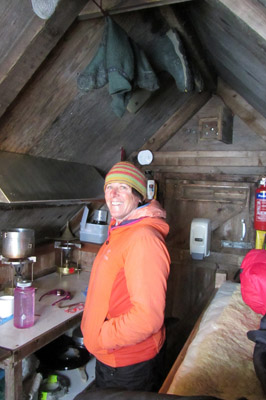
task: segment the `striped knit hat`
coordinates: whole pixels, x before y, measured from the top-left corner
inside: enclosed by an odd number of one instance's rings
[[[112,182],[121,182],[125,183],[136,190],[146,199],[147,193],[146,188],[147,182],[145,177],[139,169],[129,162],[118,162],[113,166],[107,174],[105,179],[104,190],[106,185]]]

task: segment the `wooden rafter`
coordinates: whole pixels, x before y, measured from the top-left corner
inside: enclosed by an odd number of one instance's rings
[[[162,126],[142,147],[141,150],[148,149],[152,151],[158,151],[170,138],[174,136],[177,131],[191,118],[192,118],[197,111],[210,99],[211,95],[209,92],[203,92],[201,93],[193,93],[187,94],[186,100],[184,102],[179,108]]]
[[[264,117],[258,112],[243,98],[237,93],[233,90],[223,81],[220,79],[218,79],[217,94],[222,98],[224,102],[232,111],[236,115],[244,121],[254,132],[260,136],[266,141],[266,118]]]
[[[134,11],[138,10],[166,5],[181,3],[187,2],[193,0],[121,0],[106,0],[102,2],[102,8],[110,14],[116,14],[126,12]],[[97,17],[102,17],[103,15],[100,9],[91,1],[87,5],[82,11],[79,16],[80,19],[89,19]]]
[[[41,19],[36,25],[34,33],[26,43],[23,38],[23,43],[18,41],[17,45],[13,50],[19,55],[15,62],[10,63],[5,59],[5,64],[1,65],[1,74],[2,78],[0,82],[0,118],[13,101],[47,56],[76,18],[86,4],[88,0],[76,0],[74,1],[63,1],[59,3],[53,15],[44,23]]]
[[[227,151],[168,151],[153,152],[153,162],[147,167],[158,174],[162,171],[170,177],[177,173],[184,179],[191,179],[212,180],[219,181],[223,180],[234,181],[237,175],[244,175],[248,176],[252,175],[255,183],[261,175],[265,173],[266,161],[266,151],[232,151]]]
[[[266,151],[189,151],[185,152],[181,151],[175,151],[171,152],[156,152],[152,154],[154,158],[152,164],[154,166],[196,166],[200,167],[204,166],[208,167],[212,166],[223,167],[229,166],[240,167],[257,167],[266,166]]]
[[[242,20],[249,28],[255,32],[265,40],[266,40],[266,16],[265,7],[257,1],[249,0],[215,0],[219,5],[223,5],[233,14],[238,18]],[[208,0],[206,1],[213,4],[215,2],[212,0]]]

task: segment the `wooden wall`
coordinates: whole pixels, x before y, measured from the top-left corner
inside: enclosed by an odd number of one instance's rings
[[[36,262],[27,264],[25,264],[22,270],[23,277],[26,279],[35,279],[53,272],[57,272],[57,267],[61,266],[61,250],[54,247],[54,243],[46,243],[48,244],[43,244],[36,247],[35,252]],[[72,255],[72,261],[77,263],[84,271],[91,271],[92,265],[100,246],[101,245],[86,243],[82,243],[81,250],[74,249]],[[3,262],[0,266],[0,290],[11,294],[15,279],[16,272],[14,267],[10,264],[6,264]]]
[[[108,85],[102,88],[85,93],[79,91],[77,84],[77,77],[91,61],[98,49],[103,35],[104,21],[101,17],[97,19],[77,21],[66,33],[50,53],[29,82],[0,120],[0,150],[19,153],[24,153],[39,157],[44,157],[93,165],[105,174],[114,163],[120,160],[121,146],[125,149],[127,156],[134,151],[142,146],[148,138],[162,126],[172,114],[178,110],[188,95],[178,91],[172,78],[160,76],[160,87],[136,114],[127,111],[122,118],[118,118],[111,109],[111,103],[112,99],[108,91]],[[142,45],[147,37],[151,37],[151,27],[144,12],[134,12],[114,16],[115,21],[138,43]]]
[[[59,42],[56,36],[49,48],[43,45],[43,58],[27,57],[27,65],[35,62],[34,72],[26,85],[16,86],[16,91],[5,105],[6,111],[0,122],[0,150],[15,152],[91,164],[105,172],[121,157],[121,147],[125,148],[127,156],[142,147],[154,151],[154,162],[145,168],[152,171],[158,183],[158,197],[167,210],[170,232],[167,241],[172,261],[168,287],[166,315],[180,320],[180,338],[186,336],[214,289],[216,271],[226,273],[229,280],[234,278],[248,249],[222,247],[222,241],[239,242],[242,234],[242,219],[246,224],[247,232],[243,242],[254,247],[255,233],[253,228],[254,194],[257,181],[264,175],[266,161],[265,122],[240,101],[236,104],[238,93],[229,93],[219,84],[216,96],[206,91],[199,93],[180,93],[172,80],[161,76],[161,87],[136,114],[127,113],[119,120],[110,109],[111,98],[106,87],[86,94],[79,93],[77,86],[77,77],[93,58],[101,41],[104,24],[103,19],[77,20]],[[239,31],[235,25],[235,18],[222,18],[212,3],[204,1],[199,5],[191,1],[191,9],[195,6],[194,15],[202,41],[207,43],[208,55],[219,56],[214,64],[222,77],[243,92],[241,82],[247,80],[248,99],[253,97],[253,103],[263,114],[262,99],[263,86],[257,78],[265,75],[263,63],[257,57],[264,45],[259,47],[256,35],[256,64],[252,63],[254,38],[249,35],[246,69],[240,77],[237,66],[243,64],[234,49],[239,45],[230,39]],[[210,256],[202,261],[192,261],[189,251],[189,233],[192,219],[200,217],[210,218],[212,235]],[[151,35],[153,28],[147,19],[147,12],[133,12],[114,16],[115,20],[144,50],[148,50],[147,38]],[[55,261],[54,250],[40,254],[36,267],[39,272],[54,267]],[[222,42],[226,21],[232,22],[231,35],[226,35],[226,57],[217,43]],[[182,29],[180,33],[189,49],[196,39]],[[9,70],[13,64],[13,57],[22,41],[18,41],[9,58],[3,57]],[[221,61],[230,59],[234,55],[234,75],[222,73],[231,70],[229,62],[221,69]],[[87,268],[91,265],[94,257],[82,254],[82,261]],[[38,31],[42,24],[35,16],[30,16],[34,23],[31,29]],[[205,53],[192,46],[190,55],[195,52],[202,63]],[[21,58],[14,72],[17,77],[23,63],[25,59]],[[16,3],[6,2],[15,21],[15,15],[12,10]],[[10,41],[6,41],[2,51],[7,54]],[[32,15],[28,2],[25,17]],[[208,131],[206,120],[211,122],[213,130]],[[0,285],[5,274],[0,267]],[[245,37],[240,29],[241,43],[245,43]],[[206,36],[206,32],[213,32],[217,34]],[[215,27],[219,21],[219,32]],[[21,23],[16,28],[21,31]],[[16,78],[12,86],[18,83]],[[237,74],[241,79],[235,80]],[[10,279],[9,272],[5,275]],[[174,27],[178,21],[174,20]]]
[[[262,137],[258,135],[236,115],[232,115],[231,134],[231,143],[224,143],[218,135],[207,137],[202,130],[202,118],[219,118],[221,110],[225,105],[222,99],[214,94],[211,99],[184,125],[157,151],[153,152],[154,158],[152,164],[142,168],[152,172],[158,183],[158,198],[166,208],[170,231],[167,241],[172,261],[168,287],[166,315],[179,319],[179,339],[182,341],[192,327],[201,311],[215,289],[215,281],[216,273],[224,274],[230,280],[239,279],[238,273],[243,258],[250,248],[255,246],[255,231],[253,227],[254,199],[255,190],[258,180],[265,174],[266,152],[266,144]],[[193,218],[209,218],[211,222],[211,252],[210,256],[201,261],[192,260],[189,250],[189,239],[191,222]],[[241,242],[244,248],[228,248],[223,245],[224,241],[234,245]],[[246,234],[242,239],[242,219],[246,225]],[[165,130],[165,137],[168,133],[166,125]]]

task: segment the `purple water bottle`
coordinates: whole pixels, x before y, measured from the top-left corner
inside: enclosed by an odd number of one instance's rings
[[[35,301],[35,288],[32,287],[30,281],[23,280],[18,282],[16,287],[14,291],[14,326],[17,328],[26,328],[30,327],[34,325]]]

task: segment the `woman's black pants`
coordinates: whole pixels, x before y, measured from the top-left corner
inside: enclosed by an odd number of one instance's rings
[[[164,378],[162,375],[163,368],[164,348],[152,359],[139,363],[123,367],[114,368],[104,364],[97,360],[96,361],[96,387],[101,389],[112,388],[116,388],[128,390],[155,391],[154,392],[159,390]]]

